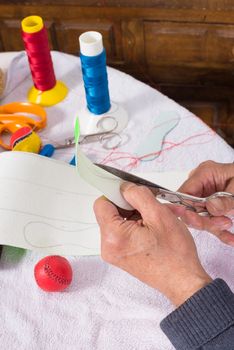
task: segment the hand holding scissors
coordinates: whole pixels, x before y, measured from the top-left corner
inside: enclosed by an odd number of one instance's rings
[[[187,209],[198,214],[202,216],[210,216],[210,214],[205,205],[212,199],[219,198],[231,198],[234,202],[234,194],[227,192],[220,191],[216,192],[209,196],[205,197],[198,197],[183,193],[169,190],[161,186],[144,179],[137,176],[120,170],[112,167],[100,164],[96,164],[101,168],[120,178],[125,181],[131,182],[139,185],[143,185],[149,188],[154,194],[158,199],[162,199],[174,204],[182,205]]]

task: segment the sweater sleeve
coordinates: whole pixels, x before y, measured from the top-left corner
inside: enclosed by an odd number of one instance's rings
[[[177,309],[165,318],[161,323],[161,328],[176,349],[181,350],[234,350],[234,295],[226,283],[222,279],[217,279],[197,292]]]

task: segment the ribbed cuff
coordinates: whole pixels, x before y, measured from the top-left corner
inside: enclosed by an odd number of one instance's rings
[[[199,348],[208,342],[234,324],[234,295],[226,283],[222,279],[217,279],[200,290],[196,293],[177,309],[165,318],[160,324],[161,328],[176,349],[183,350],[193,350]]]

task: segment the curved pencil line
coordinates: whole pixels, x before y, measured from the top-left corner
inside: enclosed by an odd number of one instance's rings
[[[76,232],[77,230],[66,230],[57,228],[54,226],[50,224],[39,222],[38,221],[36,222],[33,221],[28,223],[24,226],[23,232],[24,238],[28,245],[34,248],[54,248],[59,247],[72,245],[73,246],[78,246],[84,248],[88,250],[92,250],[95,248],[90,248],[86,246],[80,245],[82,244],[71,243],[67,243],[51,245],[43,246],[35,245],[30,242],[30,240],[28,240],[26,230],[28,225],[36,223],[43,224],[47,225],[53,228],[55,228],[63,232]],[[84,231],[94,227],[94,225],[92,226],[87,228],[81,229],[78,231]]]

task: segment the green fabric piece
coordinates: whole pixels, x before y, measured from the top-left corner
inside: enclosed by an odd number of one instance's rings
[[[2,254],[7,262],[17,263],[18,262],[23,258],[27,251],[26,249],[15,247],[9,246],[5,246],[4,245]]]

